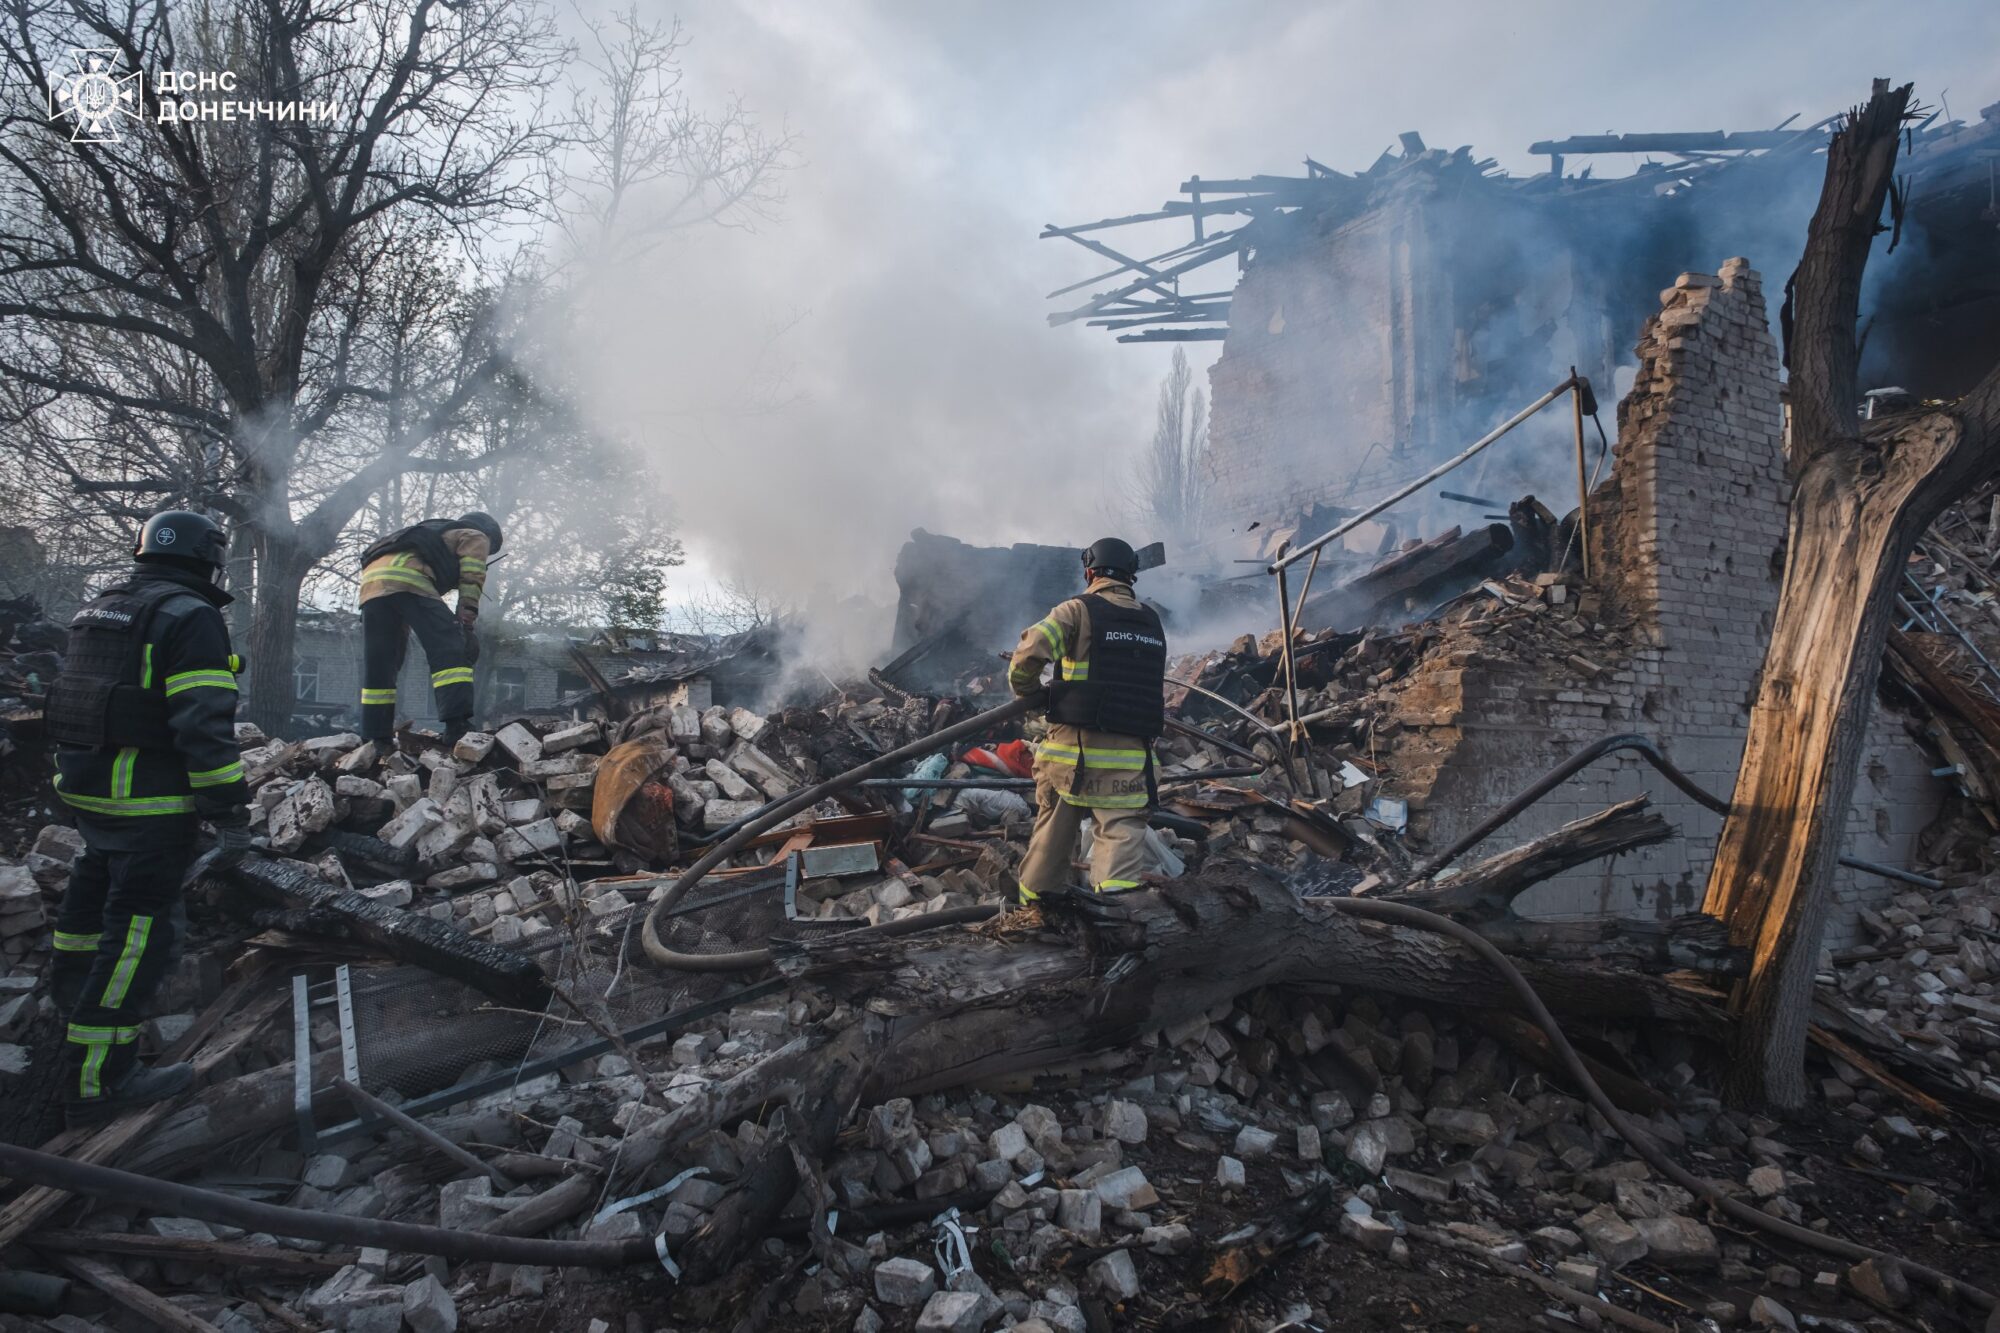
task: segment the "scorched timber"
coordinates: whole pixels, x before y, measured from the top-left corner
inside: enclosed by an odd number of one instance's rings
[[[226,873],[232,883],[253,898],[294,910],[320,910],[338,919],[355,937],[395,959],[419,966],[467,985],[510,1007],[539,1010],[552,999],[545,978],[530,959],[477,939],[439,921],[375,903],[350,890],[336,888],[291,865],[260,858],[249,860]]]

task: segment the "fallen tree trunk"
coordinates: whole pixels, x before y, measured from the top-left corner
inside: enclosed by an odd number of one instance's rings
[[[892,940],[823,941],[788,947],[777,960],[781,970],[843,999],[840,1019],[633,1133],[620,1157],[620,1172],[630,1176],[710,1128],[726,1125],[774,1101],[791,1104],[811,1130],[805,1152],[822,1157],[854,1107],[1048,1067],[1099,1049],[1127,1045],[1264,985],[1330,982],[1446,1004],[1511,1009],[1517,1002],[1507,983],[1460,944],[1426,932],[1360,920],[1298,897],[1287,883],[1248,863],[1225,862],[1157,889],[1102,897],[1072,893],[1043,899],[1044,929],[1010,931],[1004,926]],[[1659,1020],[1717,1039],[1726,1034],[1726,1018],[1716,1007],[1653,976],[1577,963],[1551,965],[1522,958],[1519,965],[1552,1008],[1574,1014]],[[798,1184],[789,1144],[778,1134],[744,1176],[753,1183],[678,1256],[690,1285],[717,1278],[769,1229]]]

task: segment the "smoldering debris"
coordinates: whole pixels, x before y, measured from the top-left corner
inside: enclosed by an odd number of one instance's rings
[[[774,802],[966,718],[1004,691],[990,656],[937,692],[859,679],[772,714],[660,700],[607,717],[515,723],[447,746],[416,730],[381,748],[344,735],[282,742],[242,732],[268,868],[530,961],[553,998],[525,1008],[310,901],[273,905],[239,874],[202,895],[196,947],[146,1041],[192,1055],[206,1079],[192,1099],[49,1148],[156,1175],[242,1173],[253,1196],[325,1216],[592,1244],[648,1262],[604,1276],[554,1263],[428,1258],[408,1247],[242,1234],[189,1194],[180,1213],[32,1190],[0,1210],[0,1241],[63,1282],[65,1319],[115,1323],[150,1291],[208,1327],[258,1327],[274,1316],[341,1328],[508,1328],[562,1308],[584,1325],[650,1307],[649,1327],[706,1327],[748,1311],[790,1327],[1080,1328],[1198,1308],[1241,1320],[1332,1323],[1334,1310],[1389,1301],[1518,1318],[1660,1326],[1676,1316],[1860,1326],[1880,1307],[1938,1312],[1937,1297],[1889,1267],[1828,1261],[1717,1224],[1698,1199],[1658,1176],[1579,1100],[1530,1026],[1483,1005],[1376,984],[1256,985],[1210,974],[1218,1000],[1032,1072],[904,1090],[885,1072],[821,1154],[799,1108],[753,1115],[815,1050],[859,1032],[904,946],[843,944],[850,931],[1008,901],[1031,818],[1018,787],[1036,728],[1014,725],[896,779],[839,794],[752,840],[665,927],[673,947],[696,955],[776,940],[787,963],[772,973],[661,973],[635,950],[636,923],[685,865]],[[1909,894],[1874,916],[1888,949],[1845,956],[1833,976],[1818,1119],[1788,1124],[1723,1108],[1710,1090],[1706,1032],[1720,1010],[1662,980],[1693,957],[1722,977],[1743,961],[1696,921],[1635,933],[1610,922],[1545,929],[1510,910],[1531,879],[1507,856],[1414,881],[1417,845],[1396,808],[1399,767],[1422,761],[1421,737],[1399,735],[1408,697],[1477,653],[1586,689],[1629,647],[1630,630],[1573,571],[1471,569],[1475,581],[1407,625],[1409,596],[1367,602],[1383,624],[1304,630],[1293,647],[1311,760],[1281,744],[1280,645],[1267,635],[1175,663],[1177,731],[1160,744],[1156,871],[1138,898],[1192,906],[1238,894],[1357,893],[1448,905],[1520,959],[1680,1015],[1672,1024],[1566,1011],[1604,1087],[1662,1141],[1701,1153],[1705,1177],[1776,1218],[1832,1224],[1959,1263],[1991,1218],[1949,1184],[1961,1152],[1936,1117],[1995,1115],[1990,964],[1978,943],[1996,879],[1969,869],[1946,895]],[[37,982],[75,841],[50,826],[19,863],[5,913],[8,1059],[31,1075],[52,1053]],[[1123,929],[1051,905],[1043,924],[971,936],[976,957],[1064,957],[1070,934]],[[1535,864],[1669,835],[1640,807],[1538,839]],[[1363,588],[1390,586],[1465,534],[1421,541],[1358,575]],[[342,1077],[413,1116],[422,1133],[385,1122],[340,1094]],[[292,976],[307,979],[304,1047],[291,1019]],[[952,931],[915,935],[932,959],[952,956]],[[292,1093],[301,1060],[310,1066],[309,1128]],[[1895,1030],[1914,1022],[1950,1038],[1915,1042]],[[1888,1194],[1880,1172],[1933,1182]],[[1002,985],[987,1003],[1033,1004]]]

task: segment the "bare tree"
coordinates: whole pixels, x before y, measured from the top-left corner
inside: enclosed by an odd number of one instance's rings
[[[586,22],[588,36],[571,89],[573,119],[582,128],[573,151],[552,160],[548,191],[555,201],[570,256],[614,272],[643,257],[675,232],[703,224],[749,226],[772,217],[783,198],[777,181],[797,160],[796,141],[788,132],[766,133],[739,99],[713,111],[697,106],[685,91],[682,55],[689,42],[677,19],[663,22],[644,19],[635,3],[606,22]]]
[[[460,471],[491,465],[453,438],[467,410],[507,364],[495,307],[447,310],[450,272],[502,223],[533,215],[540,197],[529,174],[565,132],[537,109],[564,51],[544,12],[505,0],[224,0],[203,5],[6,2],[0,55],[15,84],[37,90],[54,108],[89,92],[70,62],[93,50],[135,95],[138,113],[103,133],[75,134],[74,118],[13,114],[0,121],[0,362],[18,413],[59,405],[121,459],[114,495],[199,503],[227,515],[248,535],[255,563],[250,644],[251,718],[275,730],[289,719],[295,614],[303,581],[372,493],[411,471]],[[154,90],[170,71],[211,75],[214,119],[183,120]],[[223,121],[217,102],[253,112]],[[102,481],[71,465],[78,483]]]
[[[1200,388],[1193,388],[1193,375],[1183,350],[1176,346],[1169,373],[1161,386],[1154,433],[1141,473],[1142,499],[1146,513],[1171,538],[1185,542],[1194,538],[1199,530],[1205,489],[1201,467],[1208,448],[1206,396]]]
[[[1785,321],[1791,408],[1789,467],[1793,483],[1782,588],[1737,779],[1708,881],[1704,911],[1727,921],[1732,943],[1752,949],[1752,971],[1731,997],[1740,1021],[1728,1088],[1738,1100],[1796,1106],[1805,1099],[1804,1051],[1834,862],[1846,829],[1862,740],[1899,584],[1914,544],[1945,505],[2000,469],[2000,365],[1957,403],[1860,423],[1857,320],[1865,267],[1893,187],[1898,142],[1912,113],[1909,88],[1878,80],[1869,101],[1849,114],[1829,144],[1824,187],[1788,295]]]
[[[537,244],[551,224],[571,238],[564,257],[584,268],[610,240],[767,212],[774,198],[766,178],[791,148],[762,138],[736,108],[705,118],[678,91],[679,33],[626,18],[593,36],[592,93],[574,87],[571,113],[548,106],[576,56],[533,0],[65,0],[0,0],[0,57],[16,85],[35,89],[58,115],[0,115],[0,418],[21,461],[70,485],[96,516],[129,521],[165,501],[221,512],[247,537],[248,557],[231,560],[232,583],[249,595],[250,716],[268,730],[282,729],[291,711],[293,642],[302,586],[362,514],[414,517],[416,492],[483,475],[553,440],[545,431],[492,429],[496,416],[533,399],[525,366],[538,337],[564,337],[563,275]],[[170,72],[234,85],[163,102],[155,84]],[[681,202],[662,206],[656,192],[669,181]]]

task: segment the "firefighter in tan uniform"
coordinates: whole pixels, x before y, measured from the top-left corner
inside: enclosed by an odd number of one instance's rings
[[[1090,886],[1098,891],[1136,888],[1150,863],[1144,843],[1148,810],[1156,797],[1150,743],[1163,732],[1166,643],[1158,615],[1135,596],[1136,555],[1127,542],[1104,538],[1083,552],[1086,593],[1064,602],[1024,632],[1009,664],[1009,685],[1018,697],[1040,692],[1044,666],[1056,667],[1048,683],[1049,738],[1037,748],[1035,771],[1037,815],[1031,842],[1021,869],[1019,891],[1023,904],[1068,883],[1081,825],[1086,816],[1097,824],[1089,871]]]

